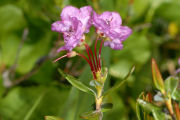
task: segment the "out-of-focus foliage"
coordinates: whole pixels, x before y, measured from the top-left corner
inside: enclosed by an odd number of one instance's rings
[[[155,120],[159,120],[164,119],[171,120],[175,119],[178,120],[180,119],[179,112],[180,114],[180,109],[178,105],[179,101],[176,96],[178,95],[178,96],[180,95],[180,91],[178,88],[179,83],[180,81],[177,73],[172,76],[170,76],[164,81],[163,82],[162,76],[154,59],[152,59],[152,65],[151,63],[152,70],[153,82],[155,87],[158,91],[154,93],[148,92],[146,96],[144,93],[141,94],[137,100],[136,109],[138,120],[150,120],[154,119]],[[141,115],[144,114],[144,116]]]
[[[92,96],[84,93],[71,86],[63,77],[59,75],[57,68],[60,68],[70,74],[79,78],[81,82],[87,85],[92,78],[89,68],[82,58],[77,57],[70,59],[65,58],[57,63],[51,63],[55,58],[55,52],[51,52],[63,44],[61,36],[51,31],[51,24],[55,21],[59,20],[59,15],[62,9],[66,5],[72,5],[79,7],[86,5],[92,5],[99,13],[103,11],[115,11],[119,12],[123,20],[123,24],[130,26],[133,30],[133,34],[124,42],[124,49],[119,51],[111,50],[108,48],[103,48],[102,56],[104,65],[109,67],[109,72],[107,84],[105,86],[105,90],[123,79],[134,64],[136,67],[135,74],[129,78],[122,87],[105,99],[109,103],[113,103],[113,109],[104,114],[104,120],[136,120],[136,100],[142,91],[152,91],[152,80],[150,63],[151,57],[156,58],[160,71],[165,78],[170,75],[174,74],[176,68],[178,67],[177,62],[178,57],[180,57],[180,1],[178,0],[1,0],[0,5],[0,91],[0,119],[5,120],[37,120],[44,119],[44,116],[58,116],[66,120],[80,120],[80,114],[92,110],[91,106],[94,100]],[[94,34],[89,34],[88,39],[93,38]],[[27,36],[23,37],[26,30],[28,31]],[[9,88],[8,87],[9,83],[15,85]],[[28,77],[27,76],[33,71],[33,74]],[[15,82],[20,78],[21,78],[19,83]],[[58,56],[64,54],[62,51]],[[180,97],[175,94],[178,100]],[[16,65],[15,69],[12,68]],[[21,81],[25,77],[26,79]]]

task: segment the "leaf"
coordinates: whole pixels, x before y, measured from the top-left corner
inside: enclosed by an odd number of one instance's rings
[[[123,80],[118,83],[111,88],[106,91],[103,95],[104,97],[118,89],[131,75],[134,71],[135,70],[135,66],[133,66],[130,71]]]
[[[45,120],[64,120],[55,116],[45,116]]]
[[[24,118],[24,120],[29,120],[36,108],[40,103],[41,102],[43,98],[45,93],[41,94],[35,102],[34,104],[29,111],[29,113],[28,111]]]
[[[12,5],[8,4],[10,5],[5,5],[0,7],[0,16],[1,14],[0,21],[0,27],[1,25],[0,29],[1,33],[0,34],[3,33],[15,30],[18,30],[23,28],[25,24],[25,21],[22,10],[18,7],[14,5]]]
[[[156,11],[155,15],[159,17],[163,18],[169,21],[174,21],[180,23],[180,14],[179,14],[176,12],[180,10],[180,3],[172,2],[165,2],[159,6]],[[168,10],[166,10],[167,8],[168,6]]]
[[[65,101],[67,97],[68,91],[66,90],[60,89],[56,87],[50,86],[40,86],[36,87],[16,87],[11,90],[6,97],[0,99],[0,113],[1,119],[6,120],[43,120],[45,115],[50,115],[48,114],[55,115],[56,115],[61,111],[64,104],[62,101]]]
[[[164,83],[160,72],[157,65],[155,60],[153,59],[152,58],[151,64],[152,70],[152,74],[155,87],[159,90],[164,94],[165,94],[165,92]]]
[[[139,120],[143,120],[144,118],[143,114],[142,116],[142,111],[140,106],[138,102],[136,104],[136,112],[138,119]],[[143,91],[139,96],[138,99],[140,99],[144,93]]]
[[[149,114],[151,114],[152,113],[155,120],[164,120],[165,118],[169,120],[170,118],[171,120],[171,117],[163,112],[160,108],[152,104],[141,99],[138,99],[137,101],[140,106],[141,106],[143,110]],[[139,120],[141,120],[140,118]]]
[[[106,112],[111,110],[113,108],[113,104],[111,103],[105,103],[101,105],[102,112]]]
[[[65,73],[60,69],[58,69],[59,73],[68,80],[69,83],[78,89],[82,91],[93,95],[96,96],[96,93],[90,88],[81,82],[77,79],[72,76]]]
[[[180,101],[180,90],[177,89],[173,95],[172,94],[172,98],[178,101]]]
[[[80,118],[91,120],[99,120],[100,113],[96,111],[89,111],[91,112],[82,113],[80,116]]]
[[[137,101],[140,106],[147,112],[149,113],[152,112],[153,109],[160,109],[158,107],[152,104],[141,99],[138,99]]]
[[[169,94],[173,97],[175,94],[176,90],[179,90],[177,89],[178,85],[178,78],[176,77],[171,76],[169,77],[165,80],[165,88],[167,93],[171,93]]]
[[[137,105],[136,103],[136,112],[138,120],[143,120],[144,119],[142,113],[141,108],[138,103]]]

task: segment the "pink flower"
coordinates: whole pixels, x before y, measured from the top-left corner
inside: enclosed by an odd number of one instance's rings
[[[132,32],[132,31],[129,27],[125,26],[122,26],[122,20],[119,14],[115,12],[104,12],[100,15],[99,15],[93,11],[92,22],[92,24],[96,27],[97,31],[100,35],[108,38],[110,40],[105,41],[104,44],[105,46],[109,46],[113,49],[122,49],[123,47],[122,41],[126,40]]]
[[[62,21],[57,21],[53,23],[51,28],[52,30],[63,34],[65,45],[59,48],[58,51],[59,52],[63,50],[65,50],[69,52],[78,45],[80,45],[82,40],[84,39],[84,33],[90,32],[89,31],[89,29],[91,25],[90,21],[91,17],[91,13],[92,9],[90,6],[83,7],[79,9],[72,6],[68,6],[63,9],[61,14],[60,16]]]

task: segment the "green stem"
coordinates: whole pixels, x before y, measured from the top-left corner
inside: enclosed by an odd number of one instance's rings
[[[99,120],[102,120],[103,116],[103,114],[101,110],[101,107],[103,99],[102,95],[103,87],[96,86],[98,87],[96,87],[97,91],[96,102],[96,111],[100,113]]]

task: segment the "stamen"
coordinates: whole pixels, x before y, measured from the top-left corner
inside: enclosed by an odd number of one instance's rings
[[[99,66],[97,56],[96,48],[98,39],[99,39],[99,36],[97,36],[95,43],[95,48],[94,49],[96,61],[98,71],[99,70]]]
[[[65,57],[67,57],[67,53],[66,55],[62,56],[52,62],[56,62],[61,59]]]
[[[93,74],[94,79],[96,79],[96,75],[94,69],[92,65],[92,61],[90,62],[87,57],[86,57],[83,55],[79,53],[76,55],[78,55],[83,58],[87,61],[90,67]]]
[[[95,69],[95,71],[97,71],[96,62],[95,64],[94,56],[91,49],[90,48],[86,43],[85,45],[86,49],[89,49],[91,56],[90,57],[92,58],[94,67]]]
[[[101,43],[99,50],[99,56],[98,54],[99,59],[98,57],[99,61],[99,67],[101,70],[101,55],[102,45],[104,42],[104,40],[102,40]]]

